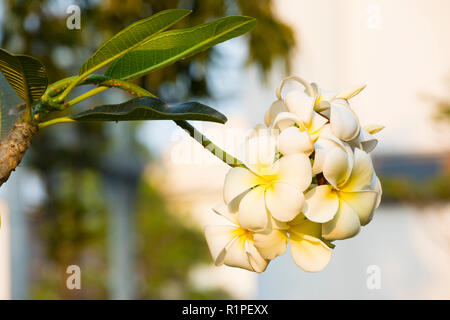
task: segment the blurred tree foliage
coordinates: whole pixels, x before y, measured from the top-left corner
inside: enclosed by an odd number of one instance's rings
[[[441,174],[429,177],[423,181],[416,180],[410,177],[398,175],[396,176],[388,175],[380,177],[383,188],[383,202],[405,202],[417,205],[424,205],[437,202],[446,202],[450,201],[450,174],[448,166],[443,168],[443,172]],[[442,97],[426,96],[427,100],[434,101],[435,107],[434,119],[441,122],[450,123],[450,101],[448,97]]]
[[[137,242],[139,252],[145,252],[138,262],[140,290],[140,297],[180,299],[200,299],[214,297],[219,299],[228,297],[222,292],[218,291],[204,292],[191,287],[185,280],[187,271],[194,264],[203,262],[210,256],[202,234],[193,231],[180,224],[177,217],[169,211],[163,198],[153,186],[144,182],[140,184],[139,192],[137,214],[138,225]]]
[[[424,181],[417,181],[411,178],[402,176],[388,176],[380,178],[383,188],[383,203],[394,202],[405,202],[418,205],[422,205],[437,202],[445,202],[450,201],[450,173],[446,172],[441,176],[430,177]]]
[[[437,99],[436,98],[437,112],[436,118],[439,120],[450,122],[450,99],[448,96],[446,99],[443,98]]]
[[[39,271],[34,274],[34,298],[107,298],[105,272],[107,268],[105,243],[107,220],[107,205],[104,194],[105,190],[101,174],[102,166],[114,147],[114,142],[108,132],[108,125],[86,124],[55,127],[45,131],[35,140],[26,160],[41,176],[47,196],[45,200],[34,213],[33,220],[45,253],[45,261],[39,261]],[[4,1],[0,36],[2,48],[18,53],[30,54],[41,59],[46,66],[51,82],[76,73],[82,62],[92,54],[101,43],[126,26],[161,10],[172,8],[190,8],[194,12],[175,27],[185,27],[195,25],[222,16],[236,14],[248,15],[258,19],[257,27],[245,38],[248,44],[248,63],[257,65],[264,76],[276,61],[283,61],[285,69],[289,70],[289,58],[295,43],[293,31],[274,16],[272,0],[137,0],[133,1],[113,0],[106,1],[88,0],[68,1],[46,0],[42,1],[24,0]],[[165,200],[159,193],[142,182],[138,194],[136,220],[137,227],[139,279],[139,298],[164,298],[168,287],[176,287],[178,298],[220,298],[226,296],[219,292],[198,292],[190,287],[187,275],[190,269],[197,263],[210,261],[202,235],[197,231],[187,228],[164,207]],[[207,76],[209,68],[221,59],[220,54],[216,49],[212,49],[172,65],[143,78],[141,83],[151,91],[168,100],[183,100],[191,96],[210,96]],[[69,265],[77,262],[83,265],[83,290],[79,293],[70,293],[64,288],[65,268]],[[81,30],[68,30],[66,26],[66,9],[71,3],[81,7]],[[135,125],[129,125],[125,144],[135,157],[142,156],[148,161],[149,157],[136,142],[134,132]],[[185,90],[167,90],[175,85],[180,86]]]

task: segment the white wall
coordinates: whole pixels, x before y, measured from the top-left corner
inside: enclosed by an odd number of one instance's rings
[[[11,276],[10,271],[10,251],[9,220],[9,211],[6,202],[0,198],[0,215],[1,219],[0,234],[0,300],[6,299],[10,299],[10,280]]]

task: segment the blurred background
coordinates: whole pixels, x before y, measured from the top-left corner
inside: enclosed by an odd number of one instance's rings
[[[383,200],[372,221],[356,238],[338,242],[330,265],[322,273],[310,274],[298,269],[288,253],[271,263],[265,273],[260,275],[232,268],[213,266],[202,233],[203,226],[216,220],[210,208],[222,201],[221,190],[228,167],[213,157],[173,123],[166,121],[53,126],[41,132],[26,155],[23,164],[0,190],[0,299],[208,299],[234,298],[285,299],[335,298],[340,299],[450,299],[450,46],[448,40],[450,3],[446,0],[175,0],[157,1],[82,0],[4,1],[0,3],[0,46],[12,52],[35,55],[46,65],[51,82],[76,73],[80,65],[107,39],[127,25],[161,10],[176,7],[192,9],[194,13],[176,26],[185,27],[227,15],[242,14],[257,18],[258,24],[250,33],[144,77],[139,83],[169,102],[197,99],[222,111],[229,119],[226,125],[194,123],[208,137],[231,153],[249,128],[262,122],[265,111],[275,99],[275,89],[285,76],[293,74],[318,83],[324,89],[338,91],[359,83],[367,83],[367,88],[351,102],[362,124],[379,124],[387,126],[378,136],[380,143],[372,154],[384,191]],[[77,110],[128,98],[120,92],[109,91],[78,106]],[[66,268],[77,264],[81,270],[81,290],[68,290]],[[70,4],[81,8],[81,29],[69,30],[66,25]],[[381,273],[381,287],[374,288],[367,284],[374,266]]]

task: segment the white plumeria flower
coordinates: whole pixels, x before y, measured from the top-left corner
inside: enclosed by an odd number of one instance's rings
[[[286,223],[284,228],[275,228],[268,234],[254,233],[254,244],[260,253],[262,257],[268,260],[272,260],[286,251],[287,245],[289,242],[291,254],[295,262],[299,267],[308,272],[318,272],[324,269],[328,264],[331,258],[332,250],[321,238],[321,225],[307,220],[303,214],[299,214],[295,219],[290,222]]]
[[[354,155],[347,149],[345,150],[339,147],[334,147],[328,153],[322,165],[322,172],[324,177],[329,184],[321,184],[308,191],[305,196],[305,205],[302,211],[308,219],[315,222],[322,223],[322,235],[324,239],[331,240],[339,240],[349,238],[355,236],[360,230],[360,226],[363,226],[370,222],[374,210],[378,202],[380,191],[374,191],[376,181],[374,182],[374,172],[372,162],[368,154],[357,148],[354,151]]]
[[[283,99],[281,94],[283,87],[286,82],[290,80],[294,80],[302,84],[305,88],[305,93],[310,96],[315,97],[315,89],[311,85],[311,84],[307,82],[303,79],[299,77],[295,76],[291,76],[284,79],[279,86],[276,91],[276,95],[278,99],[272,104],[266,113],[264,118],[266,126],[268,127],[272,125],[275,119],[279,113],[284,112],[288,112],[288,109]]]
[[[312,170],[309,158],[304,154],[297,154],[286,156],[276,160],[276,138],[270,135],[266,136],[259,135],[250,137],[246,142],[245,147],[246,156],[241,158],[247,167],[237,167],[230,169],[225,178],[223,193],[225,203],[230,204],[234,201],[239,201],[238,220],[240,225],[249,230],[257,232],[266,231],[271,228],[273,219],[284,222],[294,219],[302,209],[304,201],[303,191],[310,186],[312,179]]]
[[[321,90],[315,83],[312,83],[315,99],[314,109],[329,118],[332,132],[338,138],[344,141],[349,141],[358,137],[361,129],[358,118],[354,112],[350,107],[348,100],[362,91],[365,87],[365,85],[359,86],[343,92],[335,94]]]
[[[214,261],[215,265],[219,266],[223,264],[233,267],[237,267],[260,273],[265,270],[269,262],[269,260],[263,258],[255,247],[253,239],[253,232],[240,226],[237,219],[237,214],[232,207],[222,204],[213,209],[218,214],[228,220],[228,224],[205,227],[205,235],[209,249]]]
[[[226,175],[223,192],[225,204],[213,210],[228,219],[229,225],[209,226],[205,230],[208,245],[216,265],[224,264],[257,272],[264,272],[269,262],[285,252],[288,244],[295,263],[309,273],[321,271],[329,263],[334,246],[331,241],[353,237],[359,232],[361,227],[370,222],[374,211],[380,204],[382,192],[381,184],[374,170],[369,154],[376,146],[378,141],[373,135],[382,130],[382,126],[372,125],[361,128],[358,118],[347,101],[363,90],[365,86],[361,86],[336,94],[326,92],[298,77],[289,77],[283,80],[276,93],[278,100],[274,102],[266,113],[264,119],[266,126],[260,124],[246,138],[244,154],[239,156],[245,165],[232,168]],[[285,82],[292,79],[305,86],[305,91],[295,90],[288,92],[285,98],[280,97]]]
[[[303,153],[310,155],[314,150],[314,143],[320,134],[321,130],[329,120],[313,110],[314,106],[314,98],[310,97],[300,90],[293,90],[288,93],[284,100],[289,112],[282,112],[277,115],[273,123],[273,127],[281,130],[279,137],[279,150],[282,154],[287,155],[298,153]]]
[[[347,101],[343,100],[334,100],[330,104],[330,121],[331,129],[334,135],[338,138],[344,141],[348,141],[352,140],[358,136],[360,132],[360,124],[358,118],[354,112],[350,107]]]
[[[319,134],[321,129],[328,121],[325,117],[314,111],[314,104],[315,98],[300,90],[294,90],[289,92],[283,100],[281,96],[281,90],[286,80],[293,79],[298,81],[303,84],[307,84],[300,81],[298,77],[289,77],[283,81],[277,91],[278,100],[274,102],[266,113],[265,120],[267,126],[272,125],[274,128],[282,130],[279,136],[279,151],[284,155],[288,155],[298,153],[303,153],[310,155],[314,150],[313,145]]]

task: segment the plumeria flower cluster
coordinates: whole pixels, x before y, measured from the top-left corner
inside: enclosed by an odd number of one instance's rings
[[[247,137],[241,154],[243,165],[231,168],[226,176],[223,191],[224,202],[213,209],[226,222],[222,225],[205,227],[205,233],[207,242],[215,264],[237,267],[256,272],[263,272],[270,261],[284,253],[289,245],[292,257],[298,266],[308,272],[320,272],[330,261],[335,240],[341,240],[353,237],[359,233],[361,228],[370,222],[374,211],[380,204],[382,190],[369,154],[377,146],[377,139],[373,136],[384,127],[376,125],[361,127],[358,117],[350,106],[349,100],[363,90],[364,86],[336,94],[328,93],[298,77],[290,77],[282,81],[276,93],[278,99],[273,103],[265,114],[264,125],[258,125],[255,132]],[[297,81],[306,88],[289,91],[283,99],[281,92],[286,81]]]

